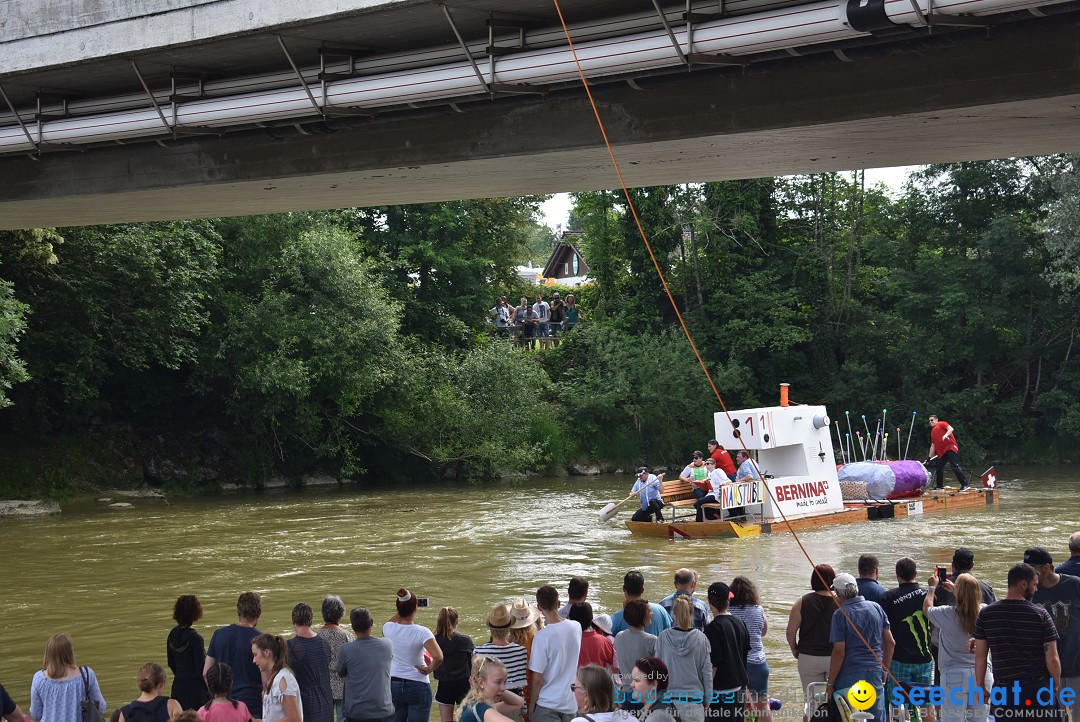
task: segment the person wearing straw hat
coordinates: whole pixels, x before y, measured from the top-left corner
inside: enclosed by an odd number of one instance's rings
[[[558,614],[558,591],[549,584],[539,588],[536,594],[537,605],[545,620],[545,627],[536,634],[528,668],[533,674],[530,693],[529,710],[531,722],[571,722],[577,711],[577,703],[570,688],[574,682],[581,642],[582,628],[579,624],[565,621]]]
[[[510,641],[510,632],[515,621],[510,612],[510,608],[503,603],[495,606],[489,614],[486,621],[490,634],[490,641],[474,649],[474,656],[484,656],[499,660],[507,670],[506,686],[508,690],[522,697],[527,685],[528,651],[521,645]]]
[[[535,606],[528,605],[523,598],[519,598],[514,601],[509,610],[512,621],[511,629],[526,629],[536,624],[540,617],[540,613]]]

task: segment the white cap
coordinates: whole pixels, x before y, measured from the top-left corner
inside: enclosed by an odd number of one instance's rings
[[[851,574],[845,573],[836,574],[832,586],[832,590],[839,592],[858,588],[857,581]]]

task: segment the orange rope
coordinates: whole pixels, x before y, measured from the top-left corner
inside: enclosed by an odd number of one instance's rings
[[[681,327],[700,366],[729,423],[731,419],[730,413],[714,381],[671,292],[669,285],[656,257],[632,199],[590,87],[583,70],[566,21],[558,0],[552,0],[576,65],[578,73],[597,122],[604,142],[636,226]],[[776,500],[768,484],[762,484],[780,515],[784,524],[792,535],[801,551],[825,587],[829,588],[811,557]],[[855,625],[834,593],[832,598],[852,629],[877,660],[896,686],[900,683],[885,666],[882,659]],[[750,459],[759,479],[763,479],[756,462]],[[740,435],[739,440],[745,452],[750,456],[748,448]]]

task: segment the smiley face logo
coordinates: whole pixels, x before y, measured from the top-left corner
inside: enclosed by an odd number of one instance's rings
[[[860,681],[850,687],[847,694],[848,701],[853,708],[860,711],[864,711],[873,706],[876,700],[876,690],[872,685],[865,681]]]

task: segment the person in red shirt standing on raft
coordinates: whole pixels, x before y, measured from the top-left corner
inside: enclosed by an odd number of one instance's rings
[[[929,464],[931,454],[936,454],[936,464],[935,489],[944,489],[944,469],[946,462],[950,465],[956,477],[960,483],[960,491],[969,490],[970,486],[959,463],[958,448],[953,427],[948,422],[940,420],[936,415],[929,415],[928,421],[931,427],[931,445],[928,452],[927,464]]]

